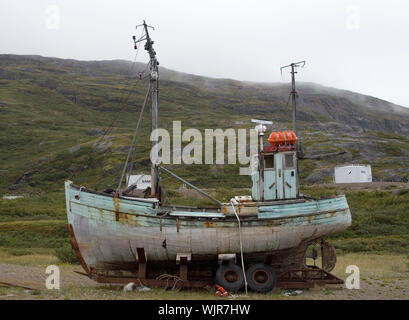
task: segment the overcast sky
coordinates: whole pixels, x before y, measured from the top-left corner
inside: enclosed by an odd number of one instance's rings
[[[90,0],[0,0],[0,53],[29,54],[86,60],[119,59],[133,60],[135,56],[131,36],[141,34],[134,26],[144,19],[156,29],[151,33],[161,65],[171,69],[200,75],[264,82],[290,81],[288,72],[281,78],[279,67],[294,61],[307,60],[307,65],[298,73],[298,80],[318,83],[371,95],[409,107],[409,91],[407,78],[409,74],[409,0],[344,0],[336,1],[322,0],[284,1],[204,0],[118,0],[114,1]],[[147,52],[140,51],[137,61],[148,61]]]

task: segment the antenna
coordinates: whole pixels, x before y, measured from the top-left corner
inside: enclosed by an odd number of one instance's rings
[[[263,120],[255,119],[251,119],[252,124],[253,123],[256,123],[268,125],[272,125],[273,122],[271,121]]]
[[[137,41],[135,34],[132,38],[134,42],[134,48],[136,51],[137,47],[137,43],[147,40],[147,43],[150,43],[150,48],[154,42],[150,39],[148,31],[148,28],[150,28],[153,30],[155,30],[155,28],[146,24],[145,19],[143,23],[143,24],[138,25],[134,28],[136,29],[139,27],[143,26],[145,30],[145,34],[143,34]],[[145,49],[148,50],[146,45],[145,44]]]
[[[297,131],[296,112],[297,112],[296,107],[296,101],[297,95],[295,83],[295,74],[297,73],[296,68],[299,67],[303,68],[305,66],[306,62],[307,61],[300,61],[298,62],[289,64],[280,68],[280,72],[282,76],[282,73],[283,69],[291,67],[291,71],[290,71],[292,78],[292,90],[290,94],[292,98],[293,112],[293,129],[297,136]]]
[[[257,125],[255,127],[255,131],[258,133],[260,146],[260,151],[263,151],[264,147],[263,148],[264,142],[264,133],[265,133],[267,129],[267,125],[272,125],[273,122],[271,121],[255,119],[251,119],[252,124],[253,123],[257,123]]]
[[[298,137],[297,128],[297,107],[296,103],[297,95],[295,83],[295,74],[297,73],[296,68],[299,67],[303,68],[307,62],[305,60],[297,62],[281,67],[280,70],[282,76],[282,70],[286,68],[291,68],[292,85],[292,89],[290,93],[292,99],[293,111],[292,109],[293,119],[293,130]],[[304,155],[299,137],[296,141],[295,147],[296,151],[296,156],[298,160],[304,157]],[[296,190],[300,190],[299,189],[300,180],[299,171],[299,164],[296,160],[297,174],[297,185]],[[298,197],[298,191],[297,192]]]

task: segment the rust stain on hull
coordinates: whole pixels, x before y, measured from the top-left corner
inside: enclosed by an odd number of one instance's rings
[[[218,223],[217,222],[213,222],[205,221],[207,222],[203,222],[203,225],[207,228],[215,228],[219,227]]]
[[[116,192],[114,198],[115,211],[115,215],[116,221],[119,221],[119,207],[118,192]]]

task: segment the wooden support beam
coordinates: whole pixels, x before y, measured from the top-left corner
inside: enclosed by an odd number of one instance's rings
[[[138,278],[141,279],[145,279],[146,277],[146,269],[147,261],[146,254],[144,248],[137,248],[138,262]]]
[[[187,262],[188,264],[187,258],[185,255],[184,257],[180,257],[180,278],[183,280],[187,280],[187,271],[188,273]]]
[[[271,265],[273,257],[273,255],[271,254],[267,254],[265,257],[264,263],[267,265]]]

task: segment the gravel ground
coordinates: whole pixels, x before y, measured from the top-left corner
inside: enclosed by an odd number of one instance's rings
[[[41,266],[26,266],[10,264],[0,264],[0,283],[4,282],[16,285],[28,287],[39,290],[45,288],[45,280],[49,275],[45,273],[45,267]],[[75,271],[84,272],[80,266],[64,266],[60,268],[60,284],[62,288],[70,286],[87,287],[92,287],[98,284],[85,276],[75,273]]]
[[[61,290],[46,290],[45,285],[46,274],[44,266],[26,266],[10,264],[0,264],[0,282],[5,282],[16,285],[28,287],[32,290],[22,288],[0,285],[0,300],[7,299],[220,299],[211,291],[182,291],[178,292],[156,289],[146,292],[138,292],[124,293],[121,287],[99,284],[73,271],[82,271],[80,266],[60,266]],[[316,300],[329,299],[409,299],[409,279],[406,277],[390,279],[361,279],[359,290],[348,290],[343,285],[320,287],[308,290],[303,290],[299,294],[286,296],[295,291],[279,291],[268,294],[251,294],[247,297],[242,294],[232,295],[227,299],[312,299]]]

